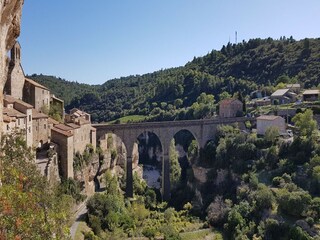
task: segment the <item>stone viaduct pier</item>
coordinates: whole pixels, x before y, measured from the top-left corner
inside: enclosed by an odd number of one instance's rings
[[[126,192],[127,196],[132,197],[133,193],[133,184],[132,161],[132,155],[134,143],[138,142],[138,138],[141,133],[150,132],[156,135],[160,141],[162,149],[162,192],[164,201],[170,199],[170,174],[169,153],[170,141],[174,138],[175,134],[182,130],[187,130],[193,135],[198,144],[199,149],[204,148],[208,141],[214,139],[218,125],[223,125],[238,124],[240,128],[244,128],[244,122],[253,120],[250,118],[243,117],[229,118],[221,118],[217,117],[212,119],[190,120],[162,122],[146,122],[140,123],[118,124],[93,124],[97,131],[97,142],[106,137],[106,134],[111,133],[119,137],[123,142],[127,151],[126,174]]]

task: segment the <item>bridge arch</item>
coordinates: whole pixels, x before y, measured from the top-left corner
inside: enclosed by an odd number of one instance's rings
[[[162,170],[163,162],[162,164],[163,156],[163,150],[161,140],[157,134],[151,131],[144,131],[138,135],[137,139],[139,158],[139,165],[142,165],[143,174],[142,175],[143,179],[146,181],[148,186],[160,190],[162,187],[162,182],[161,180],[163,175]]]

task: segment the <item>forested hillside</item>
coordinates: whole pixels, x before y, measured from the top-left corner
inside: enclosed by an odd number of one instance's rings
[[[300,82],[306,89],[320,84],[320,39],[307,39],[296,41],[292,38],[282,37],[278,40],[269,39],[253,39],[236,44],[229,43],[219,51],[213,50],[205,56],[195,58],[184,66],[154,72],[142,75],[131,76],[110,80],[103,84],[93,86],[66,81],[56,77],[40,75],[28,76],[50,88],[54,94],[65,100],[67,110],[76,106],[92,114],[93,122],[104,122],[130,115],[134,116],[139,115],[139,119],[150,120],[161,120],[190,119],[210,117],[214,113],[215,107],[210,99],[214,98],[217,102],[221,98],[236,93],[245,96],[251,91],[262,87],[270,94],[278,78],[285,75],[292,82]]]

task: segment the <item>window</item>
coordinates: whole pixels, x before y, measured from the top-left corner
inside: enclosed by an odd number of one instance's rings
[[[29,121],[31,121],[31,115],[29,115]]]
[[[29,133],[31,133],[31,127],[28,128]]]
[[[46,124],[44,124],[44,129],[46,129]]]
[[[9,125],[7,125],[7,131],[11,130],[10,129]]]
[[[20,125],[20,117],[18,120],[18,125]]]

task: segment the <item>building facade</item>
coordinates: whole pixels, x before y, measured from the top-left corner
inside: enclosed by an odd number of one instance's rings
[[[269,115],[262,115],[257,118],[257,134],[262,135],[264,135],[268,128],[272,127],[276,127],[281,135],[282,132],[283,133],[285,133],[286,129],[285,119],[279,116]]]
[[[239,117],[243,115],[243,104],[240,100],[236,99],[226,99],[219,102],[219,117],[224,118]]]

